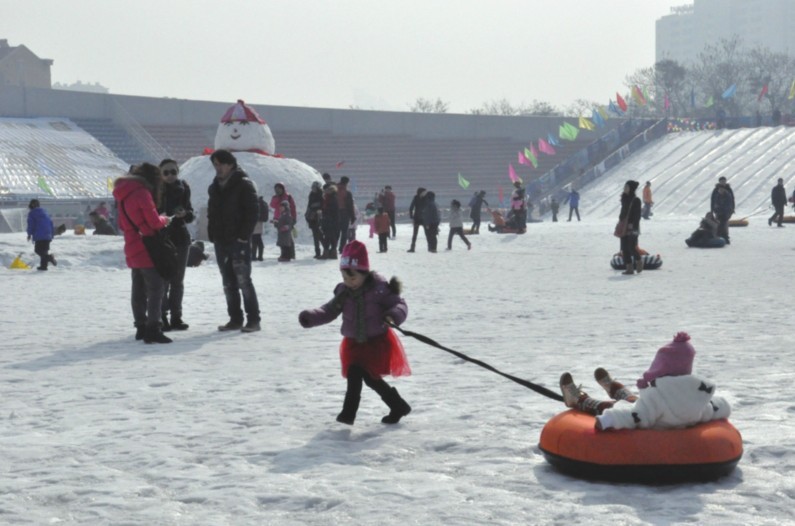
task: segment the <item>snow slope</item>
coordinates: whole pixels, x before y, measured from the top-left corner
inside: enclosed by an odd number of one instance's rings
[[[629,163],[583,191],[583,222],[533,223],[525,236],[484,234],[472,236],[473,250],[454,240],[453,251],[407,253],[410,230],[401,224],[387,254],[376,254],[377,245],[361,227],[375,270],[402,278],[410,312],[405,327],[518,376],[555,388],[560,374],[568,369],[586,389],[600,395],[591,371],[601,365],[630,384],[650,363],[656,350],[680,330],[690,331],[696,351],[695,371],[714,380],[733,406],[732,421],[744,437],[745,454],[734,474],[713,483],[655,487],[586,482],[557,473],[545,462],[536,445],[543,426],[563,405],[415,340],[403,338],[414,375],[392,382],[415,410],[399,424],[387,427],[379,422],[387,408],[367,389],[354,427],[335,423],[346,385],[338,370],[339,322],[306,331],[297,324],[298,311],[327,301],[340,277],[336,262],[313,260],[310,246],[298,246],[298,261],[279,265],[272,232],[267,237],[266,261],[255,264],[253,273],[263,312],[263,332],[246,335],[216,332],[226,318],[221,279],[212,260],[186,274],[185,319],[192,326],[167,346],[134,342],[129,302],[130,274],[124,266],[121,238],[63,235],[52,243],[59,265],[47,272],[8,270],[13,255],[34,259],[24,234],[0,234],[0,335],[0,524],[224,525],[433,524],[684,524],[767,525],[794,524],[795,415],[790,286],[795,256],[794,228],[769,228],[763,219],[732,231],[732,245],[720,250],[687,249],[683,241],[698,223],[689,204],[681,212],[667,207],[697,189],[707,192],[744,131],[728,135],[706,133],[668,138],[642,154],[660,159],[713,157],[715,165],[686,178],[694,189],[675,191],[673,168],[659,173],[659,212],[642,226],[641,246],[664,257],[662,269],[628,277],[610,269],[610,257],[618,248],[610,202],[589,209],[597,190],[614,199],[630,174]],[[792,165],[785,153],[760,146],[758,165]],[[735,181],[738,200],[756,177],[748,173]],[[781,130],[767,130],[769,141],[781,143]]]

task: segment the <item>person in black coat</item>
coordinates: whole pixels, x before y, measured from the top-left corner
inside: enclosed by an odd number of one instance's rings
[[[771,196],[772,204],[775,210],[774,214],[768,219],[768,224],[772,225],[773,221],[777,221],[777,227],[783,227],[784,209],[787,203],[787,195],[784,186],[784,182],[782,178],[778,178],[778,184],[772,189]]]
[[[407,252],[415,252],[416,245],[416,241],[419,230],[423,225],[423,211],[425,200],[426,188],[419,187],[410,204],[409,211],[409,216],[412,220],[413,224],[413,231],[410,249]]]
[[[186,225],[194,220],[194,212],[191,201],[191,189],[187,182],[178,178],[179,170],[178,164],[173,159],[165,159],[159,165],[164,183],[160,207],[158,211],[162,214],[173,218],[167,227],[167,234],[177,249],[178,266],[172,279],[166,280],[161,311],[162,315],[162,331],[186,330],[190,327],[182,319],[182,306],[184,294],[184,279],[191,242],[191,237]],[[171,320],[167,319],[170,311]]]
[[[469,203],[470,211],[470,217],[473,222],[470,232],[473,234],[479,233],[479,229],[481,221],[481,216],[482,206],[485,204],[488,209],[489,204],[485,199],[486,192],[482,190],[475,193]]]
[[[321,250],[321,246],[323,246],[323,239],[321,227],[321,220],[323,204],[323,191],[319,180],[312,183],[310,192],[308,196],[307,206],[305,214],[305,219],[312,233],[315,253],[314,259],[320,259],[322,255]]]
[[[422,212],[422,223],[424,227],[429,252],[433,253],[437,252],[437,244],[440,221],[440,212],[435,200],[435,193],[430,191],[425,194]]]
[[[339,207],[336,184],[328,183],[323,188],[323,195],[321,219],[321,228],[323,236],[323,252],[320,259],[337,259],[337,243],[339,239]]]
[[[208,236],[210,241],[214,243],[217,263],[221,274],[230,320],[217,328],[221,331],[240,330],[244,332],[260,331],[260,311],[256,292],[251,277],[251,251],[250,240],[259,212],[256,187],[243,170],[238,167],[236,159],[232,153],[227,150],[220,149],[211,154],[210,159],[216,171],[216,176],[208,190]],[[247,323],[243,325],[244,310],[247,317]],[[243,306],[241,310],[241,294]]]
[[[629,180],[625,183],[621,197],[621,208],[619,216],[619,221],[626,221],[626,228],[624,234],[620,239],[620,247],[626,266],[626,270],[622,273],[632,275],[636,269],[639,274],[643,269],[643,260],[638,250],[638,240],[640,232],[641,208],[641,201],[636,195],[636,191],[639,185],[637,181]]]
[[[711,210],[719,223],[717,235],[724,238],[728,244],[730,244],[728,222],[735,209],[735,201],[733,191],[727,181],[726,177],[721,176],[712,193],[711,198]]]

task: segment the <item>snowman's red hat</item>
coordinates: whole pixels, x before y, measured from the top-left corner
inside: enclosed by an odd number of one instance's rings
[[[254,109],[249,106],[242,100],[238,99],[237,103],[229,108],[222,117],[220,122],[224,123],[231,122],[240,122],[244,121],[251,122],[257,122],[261,124],[265,124],[265,122]]]

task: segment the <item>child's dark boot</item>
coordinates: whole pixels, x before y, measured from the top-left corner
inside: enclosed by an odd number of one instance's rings
[[[395,388],[390,388],[389,392],[382,396],[383,401],[390,407],[390,413],[382,418],[382,423],[387,424],[395,424],[399,422],[402,417],[407,415],[411,412],[411,408],[407,402],[403,399],[401,397]]]

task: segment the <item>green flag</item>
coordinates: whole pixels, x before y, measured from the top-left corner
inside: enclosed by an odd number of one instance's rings
[[[714,105],[714,97],[712,96],[711,95],[705,104],[705,108],[708,108]]]
[[[560,138],[572,141],[576,140],[579,130],[568,122],[564,122],[559,128],[559,134]]]
[[[37,182],[38,187],[45,192],[54,197],[54,193],[48,185],[44,177],[43,176],[39,176]]]
[[[469,187],[470,183],[464,178],[462,176],[459,172],[458,174],[458,182],[459,184],[463,189],[467,189]]]

